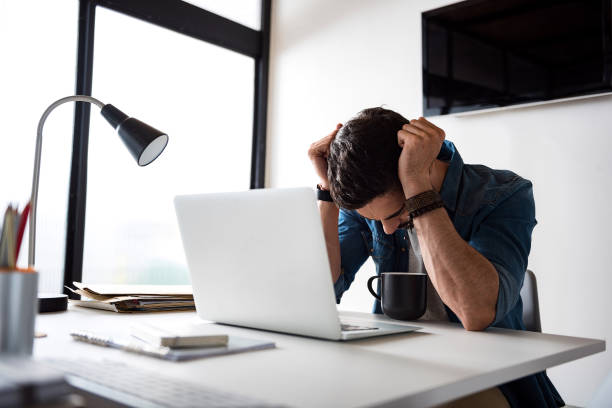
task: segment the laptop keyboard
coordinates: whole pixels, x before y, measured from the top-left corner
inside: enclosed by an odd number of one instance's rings
[[[42,360],[53,368],[65,373],[67,380],[72,386],[83,390],[118,402],[125,405],[139,407],[242,407],[279,407],[274,405],[239,395],[164,376],[156,372],[152,372],[118,363],[107,361],[65,360]]]

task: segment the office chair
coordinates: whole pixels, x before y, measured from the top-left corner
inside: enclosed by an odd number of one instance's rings
[[[523,301],[523,318],[526,330],[531,331],[541,332],[541,326],[537,288],[537,284],[535,275],[531,270],[527,270],[525,276],[523,286],[520,293]],[[607,408],[611,406],[610,401],[612,401],[612,370],[596,391],[593,397],[589,403],[588,408]],[[579,408],[574,406],[566,405],[566,408]]]
[[[534,273],[530,270],[526,270],[524,282],[520,293],[523,304],[523,320],[527,331],[541,332],[541,326],[536,278]]]

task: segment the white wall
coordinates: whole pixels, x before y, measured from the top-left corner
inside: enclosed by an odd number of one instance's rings
[[[496,168],[508,168],[533,181],[539,225],[535,228],[529,265],[538,276],[543,331],[550,333],[607,339],[612,337],[612,296],[606,296],[612,285],[612,273],[607,265],[612,227],[608,201],[612,198],[611,190],[612,161],[608,159],[612,148],[610,116],[612,97],[602,96],[597,98],[460,117],[433,117],[433,121],[446,130],[447,137],[455,142],[466,163],[481,163]],[[330,132],[338,122],[345,121],[362,108],[384,105],[411,118],[421,115],[421,38],[420,15],[422,11],[451,3],[447,1],[434,1],[276,0],[273,7],[269,107],[268,175],[267,184],[272,187],[313,185],[317,182],[305,153],[310,143]],[[612,366],[612,356],[605,352],[549,370],[549,375],[569,405],[586,405],[595,389]],[[370,263],[358,275],[358,280],[345,297],[342,307],[369,312],[372,301],[365,288],[365,278],[374,272]]]

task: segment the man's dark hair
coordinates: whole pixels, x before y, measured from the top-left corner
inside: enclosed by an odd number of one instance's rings
[[[350,120],[340,129],[330,147],[328,158],[328,175],[331,195],[335,203],[340,207],[347,209],[357,209],[363,207],[375,198],[401,186],[398,175],[398,162],[401,151],[397,139],[397,133],[408,120],[396,112],[382,108],[378,107],[363,110]]]

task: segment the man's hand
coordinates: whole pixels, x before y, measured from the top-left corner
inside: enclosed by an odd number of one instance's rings
[[[320,180],[320,187],[326,190],[329,190],[329,183],[327,173],[328,168],[327,159],[331,142],[335,139],[336,135],[342,126],[342,124],[338,124],[335,130],[325,137],[311,144],[311,145],[308,151],[308,155]]]
[[[430,178],[430,170],[433,163],[440,151],[442,143],[445,138],[445,132],[422,117],[417,120],[412,120],[407,124],[403,125],[402,129],[398,131],[398,143],[402,150],[398,163],[398,175],[404,191],[405,197],[408,198],[427,190],[432,189],[432,184]]]

